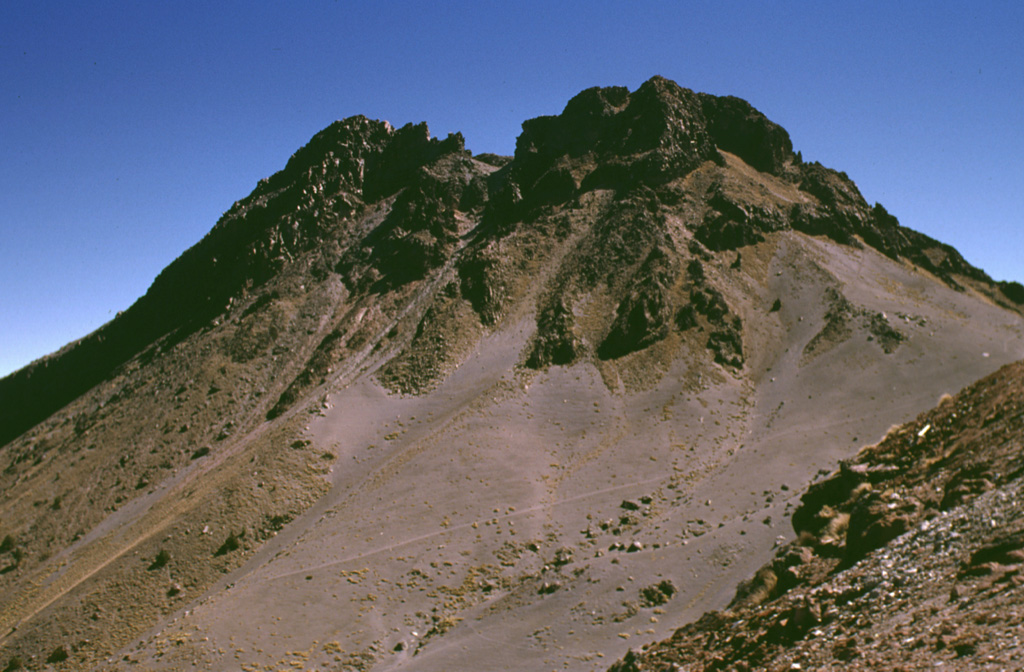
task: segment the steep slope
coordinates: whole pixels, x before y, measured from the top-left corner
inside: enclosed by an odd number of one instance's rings
[[[798,539],[777,549],[774,560],[741,587],[728,611],[708,613],[662,642],[628,654],[611,670],[922,669],[947,665],[959,669],[1008,669],[1020,666],[1024,651],[1020,637],[1024,599],[1024,503],[1021,477],[1024,473],[1024,362],[1005,367],[952,397],[944,397],[936,408],[889,432],[881,443],[866,448],[827,478],[808,487],[791,517]]]
[[[37,669],[62,649],[65,667],[114,669],[143,659],[149,668],[317,665],[388,669],[594,667],[599,655],[619,656],[632,643],[727,602],[737,581],[751,574],[774,543],[791,488],[936,399],[1024,355],[1023,325],[1015,285],[998,285],[947,247],[903,227],[879,205],[869,206],[846,175],[799,160],[785,131],[739,99],[703,96],[656,77],[637,89],[589,89],[570,101],[561,115],[526,121],[514,157],[471,156],[458,136],[434,141],[423,125],[398,128],[357,117],[332,124],[222,217],[210,234],[162,273],[137,305],[93,335],[0,382],[1,535],[10,535],[10,562],[1,573],[0,652]]]
[[[313,280],[326,280],[335,248],[351,244],[353,216],[366,205],[388,197],[413,181],[421,167],[447,154],[464,154],[461,137],[453,136],[444,141],[430,140],[425,124],[396,131],[386,123],[355,117],[325,128],[293,156],[284,169],[259,185],[251,195],[231,208],[205,238],[164,270],[137,304],[93,334],[1,380],[0,444],[7,442],[111,375],[121,366],[148,348],[170,348],[193,332],[203,328],[238,303],[250,303],[254,291],[301,259],[303,270],[288,269],[294,277],[310,275]]]

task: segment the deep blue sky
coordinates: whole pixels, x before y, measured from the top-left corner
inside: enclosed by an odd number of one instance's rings
[[[460,130],[472,151],[511,154],[523,119],[560,112],[569,97],[589,86],[623,85],[633,89],[656,73],[694,90],[741,96],[787,129],[803,157],[849,173],[869,202],[881,202],[906,225],[949,243],[997,279],[1024,280],[1024,2],[600,2],[272,2],[59,2],[8,0],[0,27],[0,376],[97,328],[142,295],[158,272],[212,228],[219,216],[329,122],[358,113],[400,124],[426,121],[436,137]]]

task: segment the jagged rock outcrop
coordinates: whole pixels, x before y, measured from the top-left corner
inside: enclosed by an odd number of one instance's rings
[[[577,360],[583,352],[581,340],[574,326],[574,318],[571,311],[560,301],[546,306],[538,317],[538,331],[531,351],[526,361],[527,367],[540,368],[551,365],[568,365]]]
[[[644,348],[665,337],[672,326],[675,312],[672,291],[678,272],[679,256],[657,246],[648,256],[634,277],[629,292],[619,305],[610,331],[598,349],[598,355],[603,358],[615,358]]]
[[[736,202],[719,189],[715,189],[707,199],[708,209],[701,222],[695,227],[694,234],[697,239],[710,250],[718,251],[733,250],[762,242],[765,234],[786,228],[788,224],[789,214],[774,205],[746,204]]]
[[[586,190],[663,183],[685,174],[704,161],[716,156],[715,148],[707,131],[700,102],[696,95],[665,79],[655,77],[631,94],[622,87],[588,89],[570,100],[562,114],[554,117],[541,117],[524,122],[522,134],[517,141],[511,178],[522,187],[527,203],[537,205],[568,200],[578,187]]]
[[[731,96],[718,97],[707,94],[698,94],[711,139],[719,149],[735,154],[757,170],[777,175],[783,174],[794,158],[792,143],[785,129],[771,121],[744,100]]]

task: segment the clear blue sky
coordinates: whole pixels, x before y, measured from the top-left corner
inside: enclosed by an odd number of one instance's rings
[[[804,157],[849,173],[870,202],[881,202],[906,225],[956,246],[968,259],[998,279],[1024,279],[1024,2],[642,2],[356,2],[317,0],[302,2],[60,2],[7,0],[0,28],[0,376],[100,326],[143,294],[159,271],[203,236],[230,205],[283,165],[291,153],[333,120],[356,114],[402,123],[426,121],[436,137],[460,130],[472,151],[511,154],[523,119],[558,112],[575,92],[594,85],[636,86],[657,73],[695,90],[742,97],[787,129]]]

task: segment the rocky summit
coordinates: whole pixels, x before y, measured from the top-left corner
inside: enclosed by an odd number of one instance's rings
[[[459,134],[433,139],[424,124],[395,128],[386,122],[352,116],[327,127],[233,206],[132,307],[92,334],[0,380],[0,664],[10,669],[755,669],[759,666],[891,664],[903,646],[952,664],[1013,665],[1012,617],[981,622],[951,608],[994,599],[1010,614],[1016,593],[1018,487],[1011,431],[999,443],[986,438],[1017,415],[977,390],[1009,385],[1015,368],[943,402],[914,423],[886,432],[1024,355],[1024,287],[993,281],[950,247],[901,225],[881,204],[868,204],[845,173],[804,161],[785,130],[741,99],[692,92],[657,76],[633,91],[616,87],[583,90],[559,114],[525,121],[513,155],[471,154]],[[924,624],[904,632],[891,615],[906,613]]]

